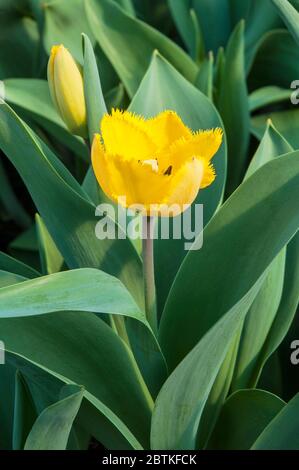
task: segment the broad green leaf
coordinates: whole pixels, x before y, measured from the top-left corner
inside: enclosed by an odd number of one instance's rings
[[[12,187],[1,160],[0,158],[0,188],[1,186],[0,200],[7,212],[8,216],[13,218],[16,223],[20,226],[24,228],[28,228],[31,224],[31,220],[29,216],[19,201]]]
[[[218,108],[223,119],[228,141],[228,178],[227,193],[230,194],[240,183],[245,172],[249,139],[249,128],[250,124],[249,117],[249,111],[247,90],[245,74],[244,53],[244,23],[242,20],[232,34],[226,50],[224,69],[223,71],[224,77],[220,91],[218,103]]]
[[[190,81],[194,81],[197,71],[197,66],[187,55],[181,48],[161,33],[145,23],[128,15],[116,4],[110,0],[101,0],[101,2],[94,0],[85,1],[86,11],[93,33],[101,47],[113,65],[123,82],[131,98],[135,93],[149,65],[153,51],[158,50],[167,59]],[[126,54],[122,53],[125,49]]]
[[[298,44],[299,46],[299,13],[293,5],[287,0],[272,0],[272,2],[276,7],[280,16],[282,18],[288,29]]]
[[[149,117],[153,116],[166,109],[175,110],[186,124],[193,130],[206,129],[219,127],[223,128],[222,122],[214,106],[202,93],[189,83],[159,54],[155,53],[150,66],[142,82],[138,91],[133,99],[129,109],[134,112]],[[166,240],[158,239],[155,243],[155,267],[159,306],[161,311],[176,273],[187,252],[184,246],[185,240],[170,239]],[[207,223],[213,215],[221,201],[224,189],[226,174],[226,140],[213,160],[217,175],[215,183],[208,188],[200,192],[195,202],[204,206],[204,222]]]
[[[99,132],[100,122],[103,116],[107,111],[105,101],[103,96],[101,84],[98,70],[96,60],[91,42],[87,35],[83,33],[82,37],[83,43],[84,67],[83,65],[84,84],[84,88],[87,111],[88,119],[89,139],[92,144],[94,134]]]
[[[67,444],[73,423],[78,413],[83,397],[84,390],[83,387],[69,385],[65,387],[64,393],[65,397],[56,403],[48,407],[39,415],[28,436],[24,448],[26,450],[66,450]]]
[[[12,273],[16,274],[20,276],[28,278],[32,278],[32,279],[37,277],[40,276],[40,273],[36,271],[29,266],[17,260],[6,254],[7,253],[0,252],[0,269]]]
[[[60,271],[62,267],[63,263],[63,258],[61,255],[47,229],[41,217],[36,213],[36,227],[37,231],[42,271],[43,274],[51,274]]]
[[[38,315],[48,313],[60,311],[81,311],[103,313],[119,314],[131,317],[142,322],[146,322],[145,318],[138,308],[131,296],[118,279],[98,270],[86,268],[57,273],[24,282],[23,283],[1,288],[0,293],[1,304],[0,309],[0,318],[9,318]]]
[[[0,147],[16,167],[24,181],[50,234],[69,267],[73,268],[84,267],[92,267],[99,268],[110,274],[118,276],[127,287],[132,290],[133,294],[142,306],[143,291],[141,263],[135,250],[128,239],[111,239],[98,240],[95,235],[95,228],[98,221],[95,215],[95,207],[84,197],[84,192],[59,161],[52,152],[48,151],[47,147],[37,140],[29,129],[6,104],[1,104],[0,109]],[[38,178],[31,177],[34,172],[38,174]],[[26,148],[26,158],[24,158],[24,148]]]
[[[58,114],[52,102],[47,81],[36,79],[12,79],[8,79],[3,82],[4,90],[4,95],[3,99],[13,107],[29,116],[32,120],[43,128],[65,145],[77,155],[88,160],[88,153],[85,145],[81,138],[71,135],[61,118]]]
[[[298,432],[299,420],[299,393],[274,417],[274,418],[263,431],[257,439],[251,449],[256,450],[299,450],[299,436]]]
[[[152,403],[145,385],[131,353],[121,339],[100,319],[91,313],[75,312],[58,312],[53,315],[47,315],[32,317],[9,319],[0,319],[1,336],[6,346],[6,350],[24,358],[40,367],[45,368],[53,375],[61,379],[66,383],[74,383],[82,385],[98,401],[99,411],[103,414],[99,426],[107,421],[112,431],[114,425],[123,436],[122,441],[126,438],[126,429],[129,429],[128,439],[132,442],[132,434],[143,446],[148,447],[149,432]],[[102,428],[101,435],[104,445],[109,446],[109,440]],[[23,367],[17,362],[17,367],[23,372]],[[22,335],[15,335],[16,331],[22,331]]]
[[[258,115],[252,118],[251,123],[251,130],[254,135],[257,139],[261,140],[265,132],[267,125],[267,121],[270,119],[275,127],[284,137],[294,149],[299,149],[299,137],[298,133],[299,117],[299,110],[295,109],[292,110],[272,112],[265,115]]]
[[[16,375],[14,410],[13,437],[13,450],[23,450],[26,439],[37,417],[37,413],[33,402],[32,397],[25,380],[21,373],[17,370]]]
[[[258,110],[266,106],[290,100],[291,94],[290,90],[274,86],[267,86],[256,90],[250,94],[249,99],[249,107],[251,112]]]
[[[222,409],[212,436],[209,442],[208,448],[215,450],[248,450],[252,445],[260,434],[269,423],[285,406],[285,402],[278,397],[268,392],[261,390],[241,390],[229,396]]]
[[[284,88],[290,88],[291,83],[299,77],[299,49],[297,44],[289,32],[283,29],[269,31],[263,38],[260,44],[252,67],[249,76],[249,86],[251,90],[267,86],[276,86]],[[272,73],[275,69],[275,74]]]
[[[270,265],[273,260],[294,235],[298,229],[299,221],[298,215],[299,179],[299,153],[294,152],[269,162],[244,182],[215,215],[204,231],[204,240],[203,249],[196,251],[190,251],[180,269],[171,290],[162,318],[160,328],[160,340],[168,363],[171,369],[194,347],[200,339],[238,300],[244,296]]]
[[[253,300],[260,285],[259,280],[244,297],[231,308],[208,332],[174,370],[163,386],[156,401],[153,415],[151,435],[152,449],[159,449],[191,450],[196,448],[197,432],[203,410],[219,371],[233,339],[245,317],[248,306]]]

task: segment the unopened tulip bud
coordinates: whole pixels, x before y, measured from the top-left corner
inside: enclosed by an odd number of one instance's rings
[[[62,45],[57,46],[53,46],[48,64],[48,81],[52,99],[57,109],[68,128],[74,134],[83,137],[87,137],[87,121],[83,79],[81,67],[73,58],[67,49]]]

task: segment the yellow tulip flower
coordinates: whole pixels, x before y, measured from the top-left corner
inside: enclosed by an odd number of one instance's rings
[[[218,128],[213,130],[193,132],[186,126],[174,111],[165,111],[153,118],[146,119],[126,111],[113,110],[111,115],[106,114],[101,121],[101,134],[95,135],[92,147],[92,164],[97,179],[106,195],[111,199],[116,202],[125,197],[125,206],[142,205],[148,215],[173,216],[177,215],[187,208],[195,199],[200,189],[209,186],[215,180],[215,173],[211,160],[218,150],[222,141],[222,130]]]
[[[86,107],[84,93],[84,87],[81,66],[77,64],[70,53],[62,44],[58,46],[53,46],[48,64],[48,82],[52,99],[57,109],[68,128],[74,134],[83,137],[87,137],[87,124]]]

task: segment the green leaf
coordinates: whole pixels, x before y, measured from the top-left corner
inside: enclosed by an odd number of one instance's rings
[[[103,96],[101,84],[98,70],[96,60],[91,42],[87,35],[82,34],[83,42],[84,66],[83,68],[84,84],[84,88],[87,111],[88,119],[89,139],[92,144],[94,134],[99,132],[100,122],[103,116],[107,111],[105,101]]]
[[[57,273],[27,281],[23,283],[1,288],[0,293],[1,302],[0,313],[0,318],[10,318],[37,315],[60,311],[81,311],[103,313],[119,314],[131,317],[146,323],[145,318],[138,308],[131,296],[118,279],[98,270],[85,268]]]
[[[7,212],[8,216],[13,218],[16,223],[20,226],[24,228],[28,228],[31,224],[31,220],[29,216],[19,201],[11,185],[10,181],[7,176],[6,172],[0,158],[0,188],[1,186],[0,200]]]
[[[13,258],[5,253],[1,252],[0,253],[0,269],[12,273],[16,274],[20,276],[28,278],[32,278],[32,279],[37,277],[40,276],[40,273],[29,266],[28,266],[20,261]]]
[[[248,98],[245,74],[244,55],[244,21],[241,21],[232,34],[226,50],[224,69],[223,71],[224,79],[221,86],[218,104],[218,108],[223,119],[228,141],[228,180],[227,193],[230,194],[239,184],[245,172],[249,139],[249,125],[250,127]]]
[[[266,361],[277,348],[286,336],[295,316],[299,302],[299,235],[298,232],[287,246],[286,261],[285,277],[281,301],[278,310],[271,328],[262,349],[257,366],[257,370],[261,371]]]
[[[263,431],[255,442],[251,449],[256,450],[299,450],[299,436],[298,432],[299,420],[299,394],[297,394],[274,418]]]
[[[299,46],[299,13],[288,0],[272,0],[272,2],[276,7],[280,16],[282,18],[288,29],[298,44]]]
[[[80,407],[83,397],[84,390],[83,387],[68,385],[64,391],[65,398],[52,405],[45,409],[37,419],[32,428],[30,433],[27,438],[24,449],[27,450],[64,450],[66,449],[72,426]]]
[[[181,48],[161,33],[145,23],[128,15],[116,4],[109,0],[102,0],[98,2],[94,0],[87,0],[85,4],[87,14],[93,33],[97,40],[119,75],[131,97],[135,94],[144,75],[149,65],[153,51],[157,49],[167,59],[190,81],[194,81],[197,71],[197,66],[187,55]],[[126,54],[122,53],[126,49]]]
[[[299,110],[295,109],[293,110],[273,112],[263,115],[258,115],[252,118],[251,123],[251,132],[255,135],[257,139],[261,140],[263,136],[267,126],[267,121],[270,119],[275,127],[284,137],[294,149],[299,149],[299,136],[298,132],[299,118]]]
[[[53,45],[58,44],[64,44],[79,63],[83,64],[82,43],[82,33],[84,33],[90,38],[92,46],[95,47],[95,52],[101,73],[101,80],[103,89],[105,92],[109,90],[118,83],[117,76],[110,62],[105,55],[99,45],[96,46],[96,42],[85,13],[84,0],[61,0],[57,1],[53,0],[43,5],[45,20],[45,25],[43,37],[45,50],[49,53]]]
[[[13,435],[13,450],[23,450],[26,439],[37,417],[37,413],[29,390],[25,380],[21,373],[17,370],[16,374],[15,395],[14,412]]]
[[[0,22],[1,28],[0,51],[0,75],[1,79],[12,77],[29,77],[33,76],[37,65],[38,53],[38,28],[36,23],[32,18],[23,15],[16,11],[7,11],[1,4],[1,17]],[[11,1],[9,7],[11,10]]]
[[[196,40],[194,28],[192,23],[192,19],[190,13],[190,9],[192,8],[192,4],[191,0],[187,0],[183,2],[175,0],[168,0],[168,4],[173,18],[176,26],[184,42],[190,53],[195,50],[196,46]]]
[[[42,270],[43,274],[51,274],[60,271],[62,267],[63,263],[63,258],[61,255],[47,229],[41,217],[36,213],[36,226],[38,238],[39,248]]]
[[[88,153],[85,145],[81,138],[74,136],[69,132],[61,118],[58,114],[52,102],[47,81],[36,79],[8,79],[3,82],[4,86],[4,100],[18,111],[25,113],[25,115],[30,117],[34,121],[77,155],[88,160]]]
[[[122,83],[119,84],[119,85],[111,89],[105,96],[105,101],[107,106],[108,112],[111,112],[112,108],[125,109],[127,108],[127,96],[125,90],[125,89]]]
[[[203,93],[213,102],[213,83],[214,67],[213,69],[214,61],[214,56],[210,51],[208,58],[205,59],[201,65],[196,79],[195,84],[199,90]]]
[[[222,315],[244,296],[269,266],[273,260],[298,230],[299,164],[298,152],[294,152],[268,163],[244,182],[215,215],[204,231],[204,243],[202,249],[188,254],[175,280],[162,317],[160,328],[160,339],[168,364],[172,368],[185,356]]]
[[[255,386],[261,370],[258,366],[264,362],[262,355],[262,350],[276,316],[281,299],[284,281],[286,253],[285,247],[275,259],[272,263],[269,269],[265,280],[259,292],[248,313],[243,327],[234,374],[232,385],[232,390],[236,390],[242,388],[247,388]],[[265,164],[273,159],[292,151],[292,148],[273,126],[269,121],[267,129],[254,157],[253,158],[246,174],[246,179]]]
[[[93,395],[86,391],[76,420],[76,432],[78,427],[82,430],[90,433],[104,445],[110,449],[142,449],[141,445],[121,420],[107,407]],[[58,400],[62,385],[71,383],[69,380],[42,366],[33,363],[21,356],[7,352],[7,361],[22,371],[22,373],[26,380],[38,412],[41,413],[44,409]]]
[[[252,445],[260,434],[269,423],[285,406],[285,402],[278,397],[268,392],[261,390],[241,390],[229,396],[223,407],[212,436],[210,440],[208,448],[215,450],[248,450]]]
[[[260,44],[252,67],[248,78],[249,86],[251,90],[267,86],[276,86],[284,88],[290,88],[290,84],[299,76],[299,49],[297,44],[289,32],[283,29],[268,32],[262,39]],[[275,74],[272,73],[275,69]]]
[[[270,120],[269,120],[267,124],[267,128],[258,148],[252,160],[246,173],[246,178],[247,178],[264,165],[273,159],[293,151],[292,147],[283,136],[279,133]]]
[[[258,110],[266,106],[290,100],[291,94],[290,90],[274,86],[267,86],[256,90],[250,94],[249,99],[249,107],[251,112]]]
[[[93,406],[101,415],[98,419],[94,416],[93,429],[101,438],[104,445],[109,448],[110,442],[109,436],[113,434],[113,442],[119,442],[119,434],[123,445],[126,440],[136,447],[137,441],[141,445],[148,447],[149,431],[152,403],[131,352],[120,338],[100,319],[91,313],[75,312],[57,312],[56,314],[22,318],[6,319],[0,319],[1,337],[5,343],[7,354],[12,360],[10,352],[12,352],[15,365],[24,373],[28,366],[24,363],[24,359],[31,362],[67,383],[74,383],[83,385],[86,390],[86,397]],[[22,335],[15,335],[16,331],[22,331]],[[136,436],[134,441],[131,436]]]
[[[279,27],[281,27],[281,20],[270,0],[263,0],[262,2],[259,0],[249,0],[249,6],[246,17],[242,15],[239,19],[245,18],[246,26],[245,38],[246,50],[246,68],[249,70],[254,59],[257,50],[263,37],[267,32]],[[243,0],[238,3],[246,3],[247,0]],[[236,2],[240,0],[232,0]]]
[[[215,380],[233,339],[245,317],[248,306],[253,300],[261,283],[257,282],[246,295],[227,312],[208,332],[179,364],[172,373],[163,386],[157,398],[153,414],[151,436],[152,449],[160,449],[191,450],[196,449],[197,431],[205,404],[208,398]]]
[[[122,281],[133,293],[133,294],[141,306],[143,301],[143,288],[141,262],[135,250],[128,239],[111,239],[98,240],[95,235],[95,229],[97,221],[95,214],[95,206],[84,196],[84,192],[55,156],[41,141],[37,141],[29,129],[6,104],[1,104],[0,109],[0,147],[16,167],[24,181],[45,223],[50,234],[69,267],[73,268],[84,267],[94,267],[119,277]],[[24,160],[24,148],[29,152]],[[34,172],[38,174],[38,178],[31,177]]]
[[[134,7],[133,0],[112,0],[114,1],[120,5],[126,12],[127,13],[133,15],[131,16],[136,16]]]
[[[162,57],[158,54],[154,53],[151,64],[142,82],[138,91],[133,99],[129,109],[134,112],[149,117],[153,116],[166,109],[171,109],[177,112],[187,126],[195,130],[219,127],[223,128],[222,122],[214,106],[202,93],[189,83]],[[155,271],[159,306],[161,311],[176,273],[187,252],[184,245],[185,240],[171,239],[167,240],[157,239],[155,243]],[[204,205],[204,219],[205,224],[213,215],[221,201],[224,189],[226,174],[226,143],[225,140],[213,161],[217,175],[215,183],[208,188],[200,192],[195,202]]]
[[[9,286],[18,282],[25,281],[23,280],[27,279],[22,276],[12,273],[5,271],[0,270],[0,286],[3,287]]]
[[[194,9],[200,28],[202,30],[204,45],[205,43],[206,50],[216,52],[220,46],[225,46],[230,33],[231,27],[230,9],[229,0],[190,0],[184,1],[168,0],[171,12],[178,28],[190,52],[194,48],[195,36],[189,16],[191,8]]]

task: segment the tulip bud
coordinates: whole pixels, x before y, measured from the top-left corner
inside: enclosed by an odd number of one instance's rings
[[[88,136],[87,129],[87,124],[86,107],[84,93],[84,87],[81,66],[77,64],[70,53],[63,45],[53,46],[48,64],[48,81],[52,99],[57,109],[68,128],[74,134],[84,138]]]

